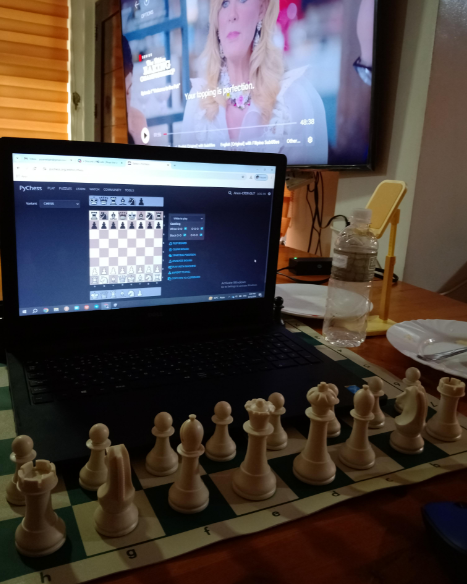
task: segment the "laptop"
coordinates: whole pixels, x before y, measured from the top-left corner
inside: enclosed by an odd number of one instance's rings
[[[274,319],[274,299],[286,157],[280,155],[165,148],[94,143],[2,138],[0,142],[1,179],[1,253],[4,294],[4,326],[11,395],[17,433],[32,436],[39,457],[57,461],[85,455],[89,428],[98,421],[109,426],[111,441],[133,447],[151,445],[154,416],[162,410],[171,413],[176,430],[194,412],[210,435],[212,428],[211,418],[215,404],[223,399],[232,405],[234,424],[240,427],[246,419],[245,401],[279,391],[285,396],[286,415],[305,415],[307,390],[324,380],[340,387],[341,407],[351,407],[352,395],[344,386],[361,384],[361,379],[344,369]]]

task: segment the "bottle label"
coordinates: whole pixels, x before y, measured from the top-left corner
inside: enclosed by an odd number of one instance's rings
[[[369,253],[348,252],[340,249],[338,254],[334,254],[333,259],[331,277],[336,280],[354,282],[368,282],[373,279],[376,266],[377,255],[375,250]]]

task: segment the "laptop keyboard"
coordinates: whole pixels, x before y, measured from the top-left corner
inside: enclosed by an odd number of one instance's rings
[[[198,343],[157,346],[140,349],[55,357],[50,359],[30,360],[26,362],[26,374],[32,402],[38,404],[87,396],[139,389],[146,389],[203,379],[308,365],[322,362],[314,354],[295,343],[285,336],[278,333],[270,335],[261,335]]]

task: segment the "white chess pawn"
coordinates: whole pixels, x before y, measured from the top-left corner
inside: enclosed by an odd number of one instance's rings
[[[357,391],[354,397],[354,408],[350,413],[354,420],[352,431],[350,436],[347,441],[343,444],[339,451],[339,458],[343,463],[351,468],[362,470],[370,468],[375,465],[375,454],[368,440],[368,425],[375,415],[372,413],[375,399],[367,384],[362,387]]]
[[[66,527],[64,521],[53,511],[51,503],[51,492],[57,484],[58,480],[54,463],[44,460],[37,460],[35,464],[31,461],[23,465],[18,473],[18,486],[26,500],[26,509],[25,516],[20,525],[16,528],[15,539],[16,547],[21,554],[31,557],[39,557],[48,555],[56,551],[66,542]]]
[[[281,423],[281,417],[286,411],[284,406],[285,400],[282,394],[275,392],[269,396],[268,401],[274,405],[275,411],[271,414],[270,421],[273,427],[273,433],[267,437],[267,449],[276,451],[286,448],[288,441],[288,436]]]
[[[406,399],[404,405],[403,413],[394,419],[396,430],[391,433],[390,438],[390,445],[396,450],[405,454],[418,454],[422,452],[424,448],[424,441],[421,435],[427,414],[427,407],[425,397],[425,392],[417,385],[407,387],[406,392]]]
[[[428,434],[436,439],[449,442],[459,440],[462,435],[462,428],[458,421],[457,414],[458,400],[465,395],[465,383],[455,378],[444,377],[441,378],[437,389],[441,396],[437,413],[430,419],[426,425],[426,430]]]
[[[270,416],[274,411],[276,407],[270,402],[260,398],[246,402],[245,407],[249,415],[249,420],[244,423],[243,428],[248,434],[248,444],[246,456],[239,469],[233,474],[232,487],[235,493],[246,499],[253,500],[263,500],[272,497],[276,490],[276,478],[267,461],[267,437],[275,431],[270,421]]]
[[[176,449],[182,458],[180,471],[175,481],[170,488],[168,499],[169,504],[174,510],[183,513],[190,514],[203,511],[209,503],[209,492],[206,486],[202,480],[199,473],[199,458],[204,452],[204,448],[201,443],[204,433],[203,427],[194,414],[191,414],[188,419],[182,425],[180,432],[181,444]]]
[[[395,402],[394,407],[397,412],[402,413],[405,402],[406,396],[405,389],[410,386],[419,385],[420,381],[421,374],[419,370],[415,367],[411,367],[406,370],[406,377],[402,381],[404,387],[404,391],[397,397]]]
[[[138,510],[134,502],[135,491],[131,478],[131,466],[128,452],[124,444],[111,446],[105,459],[108,469],[108,475],[107,482],[100,487],[97,493],[99,505],[95,511],[94,515],[96,530],[102,535],[109,537],[119,537],[127,534],[134,530],[138,523]]]
[[[29,436],[21,435],[15,438],[12,443],[12,452],[10,455],[10,460],[16,464],[16,469],[13,477],[8,484],[6,490],[6,498],[9,503],[13,505],[25,505],[25,498],[23,493],[17,488],[18,478],[18,473],[23,464],[32,461],[36,458],[36,452],[33,448],[34,445],[32,440]]]
[[[107,479],[108,470],[105,463],[106,449],[111,446],[111,442],[108,438],[109,434],[109,428],[105,425],[100,423],[94,425],[90,430],[88,439],[86,445],[91,451],[90,459],[81,470],[79,476],[79,482],[81,487],[90,491],[97,491],[99,487],[105,483]]]
[[[368,385],[375,399],[375,400],[372,412],[374,414],[374,418],[369,422],[369,428],[374,429],[381,428],[385,423],[385,416],[380,406],[380,398],[385,395],[383,390],[384,384],[382,379],[376,376],[369,378]]]
[[[236,454],[236,444],[230,436],[228,427],[233,421],[231,414],[232,408],[225,400],[217,403],[214,409],[214,414],[211,419],[216,425],[215,431],[212,437],[206,442],[206,455],[210,460],[221,462],[228,461],[234,458]]]
[[[315,390],[307,392],[307,398],[311,406],[306,410],[306,414],[310,419],[310,425],[308,437],[304,450],[294,459],[293,466],[294,475],[303,482],[314,485],[323,485],[328,484],[334,480],[336,473],[336,467],[327,450],[327,425],[336,417],[332,409],[339,401],[331,387],[323,381]]]
[[[146,470],[151,474],[157,476],[166,476],[174,473],[178,468],[179,461],[176,453],[171,446],[170,442],[170,438],[174,433],[174,429],[172,425],[173,421],[172,416],[166,412],[161,412],[155,416],[152,433],[156,438],[155,446],[148,454],[146,458]]]

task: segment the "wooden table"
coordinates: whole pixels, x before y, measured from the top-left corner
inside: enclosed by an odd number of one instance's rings
[[[332,507],[316,514],[267,531],[223,542],[163,563],[105,578],[100,581],[124,584],[154,583],[161,584],[277,584],[281,583],[308,584],[442,584],[451,582],[422,523],[420,510],[424,504],[433,501],[467,499],[467,470],[456,472],[415,485],[376,492]],[[399,281],[393,290],[390,317],[397,321],[425,318],[441,318],[467,321],[467,305]],[[370,361],[391,371],[402,379],[407,368],[416,365],[422,372],[422,380],[428,391],[436,395],[435,390],[440,374],[429,367],[420,365],[396,351],[384,337],[372,337],[355,351]],[[287,266],[289,256],[303,256],[309,254],[281,246],[278,267]],[[374,282],[373,302],[378,310],[381,282]],[[313,329],[320,330],[323,321],[304,319]],[[467,415],[467,401],[464,397],[459,407]],[[290,281],[279,275],[276,282],[283,283]]]

